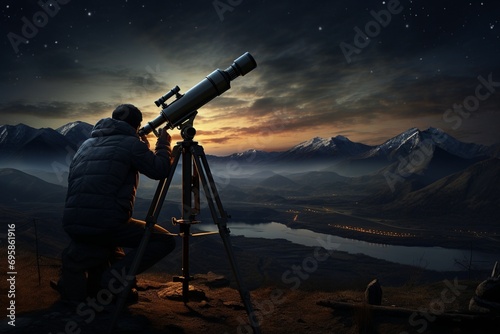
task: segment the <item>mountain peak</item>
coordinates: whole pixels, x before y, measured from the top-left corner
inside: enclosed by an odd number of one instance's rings
[[[31,127],[22,123],[15,125],[0,125],[0,146],[5,145],[19,145],[24,142],[27,138],[31,138],[38,130]]]
[[[71,122],[56,129],[57,132],[64,136],[69,140],[77,145],[77,146],[90,137],[91,132],[94,126],[86,122],[78,121],[74,121],[76,122]]]
[[[76,122],[71,122],[64,125],[55,130],[65,136],[68,132],[75,131],[74,129],[80,129],[80,128],[86,131],[93,128],[94,127],[90,124],[85,122],[79,121],[74,121]]]
[[[338,141],[342,141],[351,142],[348,138],[342,135],[338,135],[333,138],[333,139]]]
[[[388,152],[392,151],[393,152],[401,150],[408,151],[413,148],[419,143],[420,139],[420,135],[421,133],[419,129],[415,127],[413,127],[388,140],[379,146],[384,152]]]
[[[387,142],[394,141],[405,140],[414,136],[419,136],[422,132],[416,127],[412,127],[391,138],[387,140]]]
[[[297,159],[312,158],[337,158],[356,155],[366,151],[370,148],[370,146],[358,143],[354,143],[344,136],[338,135],[335,137],[327,138],[315,137],[307,141],[301,143],[295,146],[291,149],[283,153],[282,157]]]
[[[430,127],[426,130],[425,131],[433,133],[439,133],[437,134],[445,133],[442,129],[438,128]]]
[[[322,149],[322,148],[334,146],[334,144],[330,138],[327,139],[319,137],[315,137],[311,139],[303,142],[299,144],[292,148],[292,150],[315,150]]]

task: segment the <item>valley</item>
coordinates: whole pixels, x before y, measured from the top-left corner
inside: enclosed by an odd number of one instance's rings
[[[278,223],[295,230],[305,230],[381,246],[432,247],[498,254],[500,247],[500,221],[496,212],[500,204],[500,165],[495,148],[460,142],[440,130],[431,128],[423,131],[412,128],[376,147],[352,142],[347,137],[315,138],[298,145],[285,152],[265,152],[252,150],[224,157],[207,156],[225,209],[231,217],[229,224],[261,224]],[[68,147],[76,148],[90,134],[91,125],[75,121],[59,129],[31,129],[25,126],[0,126],[0,152],[4,152],[0,161],[0,186],[4,190],[0,196],[0,221],[2,225],[15,222],[28,227],[22,237],[31,245],[34,240],[34,221],[38,222],[38,231],[42,237],[40,246],[46,256],[57,258],[68,240],[60,225],[66,189],[65,181],[71,157]],[[238,243],[250,245],[242,257],[245,267],[252,268],[249,278],[262,274],[261,262],[267,258],[277,260],[272,281],[280,282],[279,273],[309,252],[311,248],[284,240],[234,236]],[[180,218],[181,181],[178,167],[157,223],[171,230],[171,217]],[[141,177],[133,216],[141,219],[145,216],[158,182]],[[224,254],[215,251],[212,260],[206,257],[219,241],[214,237],[193,242],[193,252],[200,251],[206,261],[194,265],[201,273],[213,266],[224,270],[215,259]],[[401,265],[363,255],[338,252],[341,258],[346,256],[354,261],[350,274],[355,275],[360,260],[372,274],[380,270],[380,261],[397,267]],[[59,146],[58,160],[40,160],[37,165],[30,164],[30,152],[35,149],[42,156],[45,149],[53,151]],[[210,225],[211,217],[202,194],[199,220]],[[397,278],[397,269],[385,272],[393,283],[405,281],[407,277]],[[179,267],[168,259],[162,268]],[[480,266],[470,262],[467,268],[469,272]],[[386,175],[396,175],[397,182],[391,183]],[[317,280],[324,274],[319,270]],[[342,268],[351,266],[344,262]],[[431,273],[423,267],[418,269]],[[482,270],[475,270],[481,276]]]

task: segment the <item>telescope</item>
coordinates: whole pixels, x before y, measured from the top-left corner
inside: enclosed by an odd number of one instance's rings
[[[163,108],[160,115],[140,129],[139,130],[139,135],[146,135],[153,131],[156,135],[155,129],[164,123],[171,129],[178,127],[195,115],[198,109],[216,97],[222,94],[230,88],[230,82],[239,76],[243,76],[257,67],[256,62],[250,53],[246,52],[235,60],[227,69],[223,70],[217,69],[211,73],[204,79],[194,86],[183,95],[179,93],[180,89],[176,86],[166,94],[155,101],[156,106]],[[176,100],[169,104],[165,102],[175,94]]]

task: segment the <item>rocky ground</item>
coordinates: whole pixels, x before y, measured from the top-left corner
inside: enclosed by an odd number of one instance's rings
[[[388,310],[373,310],[363,305],[363,290],[320,291],[282,288],[275,286],[263,286],[251,292],[254,311],[254,320],[258,321],[262,333],[479,333],[497,333],[498,319],[489,321],[456,318],[455,320],[443,319],[444,313],[464,309],[474,291],[476,282],[442,282],[419,286],[406,286],[397,288],[383,287],[383,304]],[[139,302],[123,309],[114,328],[114,333],[251,333],[249,321],[237,289],[233,288],[225,277],[212,273],[195,276],[190,291],[188,304],[183,302],[180,283],[173,283],[171,275],[150,273],[141,275],[139,281]],[[15,327],[9,326],[5,320],[0,324],[0,333],[107,333],[116,310],[116,304],[107,302],[104,298],[73,304],[60,301],[56,292],[46,284],[31,284],[30,292],[23,287],[24,292],[18,302],[23,306],[16,314]],[[55,269],[46,268],[44,275],[56,275]],[[396,312],[401,308],[410,312]]]
[[[232,241],[245,286],[250,289],[254,312],[252,320],[259,322],[262,333],[440,333],[498,333],[499,319],[443,318],[449,312],[465,312],[477,286],[489,273],[473,272],[471,277],[465,272],[434,272],[419,268],[399,265],[361,255],[341,252],[327,252],[322,248],[295,245],[284,240],[271,240],[234,237]],[[180,283],[173,283],[173,275],[180,273],[181,246],[149,272],[139,275],[139,302],[121,311],[114,333],[251,333],[248,318],[229,268],[226,254],[219,237],[193,238],[191,245],[191,270],[196,279],[191,282],[193,289],[188,303],[184,303],[179,294]],[[67,333],[80,334],[108,332],[117,307],[102,295],[100,300],[74,304],[62,302],[48,282],[57,280],[60,263],[58,258],[37,257],[27,246],[19,244],[17,262],[15,326],[9,325],[6,311],[8,286],[5,279],[0,280],[0,304],[5,312],[0,327],[0,333]],[[384,308],[373,310],[363,306],[365,287],[376,276],[382,283]],[[0,248],[1,262],[5,263],[6,249]]]

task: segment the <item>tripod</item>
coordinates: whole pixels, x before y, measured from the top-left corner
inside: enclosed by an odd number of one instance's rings
[[[238,288],[240,296],[245,307],[254,334],[260,334],[259,324],[253,320],[254,314],[249,291],[244,288],[229,237],[230,231],[227,226],[228,216],[224,209],[221,201],[202,146],[193,140],[196,133],[193,122],[197,112],[194,112],[190,119],[181,126],[181,134],[183,141],[178,142],[173,149],[171,169],[167,178],[160,180],[147,214],[145,231],[128,275],[128,283],[118,299],[117,308],[111,321],[110,333],[112,333],[118,317],[124,305],[131,288],[131,280],[135,277],[153,228],[156,223],[179,161],[182,155],[182,215],[181,219],[172,218],[172,222],[180,227],[179,234],[182,238],[182,276],[174,277],[174,282],[182,282],[182,295],[184,304],[189,301],[189,281],[193,279],[189,272],[189,242],[191,225],[199,223],[196,219],[196,215],[200,212],[200,180],[203,187],[209,209],[213,220],[218,227],[218,232],[222,239]],[[192,236],[212,234],[217,232],[202,232]]]

